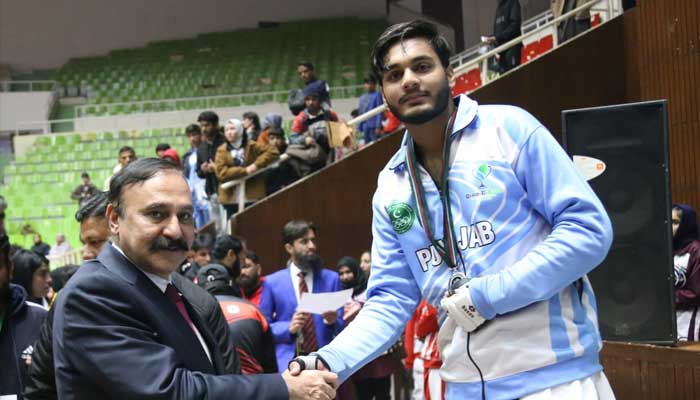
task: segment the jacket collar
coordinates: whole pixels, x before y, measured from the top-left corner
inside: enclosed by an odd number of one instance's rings
[[[478,107],[478,103],[465,95],[461,94],[453,99],[454,103],[457,108],[457,112],[450,138],[451,141],[456,134],[471,124],[476,118]],[[388,163],[388,168],[396,173],[403,168],[405,164],[407,144],[407,140],[410,133],[406,130],[399,150]]]

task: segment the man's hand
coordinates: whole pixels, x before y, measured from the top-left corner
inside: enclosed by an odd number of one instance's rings
[[[315,139],[312,136],[308,135],[305,138],[305,143],[308,147],[309,146],[315,143]]]
[[[258,170],[256,164],[252,164],[247,167],[246,166],[246,171],[247,175],[248,175],[252,174]]]
[[[297,334],[302,328],[306,322],[307,319],[311,317],[309,313],[301,312],[297,311],[293,316],[289,328],[290,334]]]
[[[213,161],[209,160],[210,161],[204,162],[201,166],[201,170],[207,173],[209,173],[213,171],[214,166]]]
[[[294,374],[290,370],[283,372],[282,376],[288,389],[290,400],[301,400],[310,399],[329,400],[335,398],[335,390],[338,386],[338,378],[336,374],[330,372],[317,370],[309,370]]]
[[[496,37],[494,36],[488,36],[490,37],[486,37],[485,43],[492,45],[495,45],[496,43]]]
[[[322,314],[323,320],[326,325],[332,325],[336,323],[337,321],[338,316],[336,311],[328,311]]]
[[[469,290],[469,285],[467,284],[458,288],[453,295],[444,297],[441,301],[440,306],[444,308],[452,319],[468,333],[474,331],[486,321],[476,309],[473,304]]]

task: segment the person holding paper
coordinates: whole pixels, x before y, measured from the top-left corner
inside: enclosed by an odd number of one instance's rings
[[[266,290],[263,291],[260,303],[260,309],[270,323],[276,346],[277,361],[281,372],[285,370],[290,360],[297,355],[310,353],[329,343],[343,329],[342,309],[326,311],[322,315],[296,311],[301,295],[306,292],[311,293],[335,292],[341,290],[341,284],[337,273],[322,266],[322,261],[317,252],[317,231],[313,223],[301,220],[292,220],[285,225],[283,231],[283,240],[285,249],[290,256],[287,267],[270,275],[265,278]]]

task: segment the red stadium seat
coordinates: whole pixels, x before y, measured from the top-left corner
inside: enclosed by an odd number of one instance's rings
[[[481,76],[481,72],[479,68],[474,68],[466,73],[462,74],[456,78],[455,85],[452,91],[453,96],[463,93],[467,93],[479,88],[482,84]]]
[[[595,13],[591,18],[591,27],[594,27],[600,24],[601,22],[601,17],[600,13]]]
[[[544,37],[539,41],[539,54],[542,54],[552,49],[553,47],[553,35],[549,35]]]

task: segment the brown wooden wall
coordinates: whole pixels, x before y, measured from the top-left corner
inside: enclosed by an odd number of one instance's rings
[[[606,375],[618,400],[695,400],[700,398],[700,344],[696,343],[692,344],[685,343],[680,347],[676,348],[613,342],[605,342],[601,354],[601,360]]]
[[[674,202],[691,204],[697,211],[700,206],[700,2],[696,0],[639,0],[637,8],[625,14],[625,62],[628,85],[627,100],[631,102],[668,98],[672,197]]]

